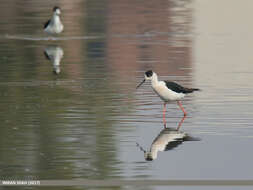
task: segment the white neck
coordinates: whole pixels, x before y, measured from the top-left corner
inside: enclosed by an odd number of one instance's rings
[[[57,16],[60,17],[58,16],[60,15],[55,12],[53,12],[53,16]]]
[[[53,65],[60,65],[60,62],[63,56],[63,54],[62,50],[58,49],[57,49],[55,53],[53,61]]]
[[[153,75],[151,81],[152,85],[156,85],[159,81],[158,82],[158,77],[156,73],[153,72]]]
[[[56,65],[60,65],[61,58],[60,57],[56,57],[53,61],[53,65],[58,66]]]
[[[52,17],[52,21],[55,22],[59,22],[60,20],[59,14],[58,16],[55,12]]]
[[[157,156],[159,150],[155,148],[151,148],[150,152],[153,160],[154,160],[158,157]]]

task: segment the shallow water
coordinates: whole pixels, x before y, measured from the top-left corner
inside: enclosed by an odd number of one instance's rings
[[[171,0],[147,1],[120,1],[76,0],[74,4],[69,1],[18,1],[5,1],[0,12],[1,18],[6,18],[0,22],[1,41],[0,48],[0,116],[1,120],[0,135],[0,176],[4,178],[27,179],[112,179],[252,179],[253,175],[252,159],[253,155],[251,150],[253,135],[253,91],[251,83],[253,79],[252,48],[252,28],[248,21],[253,15],[251,9],[253,2],[246,0],[245,3],[213,0],[177,1]],[[136,91],[135,86],[143,79],[143,73],[150,68],[158,73],[160,79],[166,79],[176,81],[184,86],[201,88],[201,91],[186,97],[183,104],[188,113],[181,126],[180,131],[200,140],[186,141],[171,150],[159,152],[153,161],[145,161],[143,150],[148,151],[152,143],[163,129],[162,116],[162,103],[147,83]],[[62,8],[65,31],[58,36],[48,37],[42,30],[43,23],[49,18],[51,9],[56,3]],[[176,128],[182,119],[182,113],[174,102],[167,106],[166,120],[168,128]],[[59,74],[54,74],[56,64],[48,51],[62,52],[59,66],[60,70]],[[150,189],[165,189],[165,187],[150,187]]]

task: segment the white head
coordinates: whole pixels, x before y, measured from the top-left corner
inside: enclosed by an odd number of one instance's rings
[[[146,80],[153,80],[153,79],[157,80],[157,76],[156,73],[151,70],[147,70],[149,71],[146,71],[144,75],[144,79],[136,88],[136,89],[140,87]]]
[[[156,159],[157,157],[157,151],[155,154],[149,151],[150,152],[145,152],[144,155],[145,160],[148,161],[152,161]]]
[[[55,6],[53,9],[54,14],[55,14],[59,16],[61,13],[61,11],[59,7]]]
[[[155,154],[155,158],[154,157],[150,151],[147,152],[144,148],[137,143],[136,144],[140,149],[143,153],[144,151],[144,157],[146,161],[152,161],[152,160],[156,159],[157,156]]]
[[[53,73],[57,75],[60,74],[61,70],[60,71],[60,66],[55,66],[53,70]]]
[[[153,80],[151,79],[155,76],[153,75],[157,75],[151,70],[147,70],[149,71],[146,71],[144,75],[146,81],[147,80]]]

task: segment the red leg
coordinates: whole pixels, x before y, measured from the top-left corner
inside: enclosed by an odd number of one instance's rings
[[[185,114],[179,123],[178,126],[176,130],[178,131],[180,128],[186,117],[186,116]]]
[[[166,107],[166,103],[164,103],[163,116],[164,127],[166,128],[166,122],[165,117]]]
[[[182,105],[180,101],[177,101],[177,103],[183,112],[185,117],[187,114]]]

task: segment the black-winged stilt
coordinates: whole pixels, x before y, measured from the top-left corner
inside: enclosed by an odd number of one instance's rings
[[[44,54],[46,58],[52,62],[53,66],[53,71],[55,74],[59,74],[60,72],[60,63],[62,58],[64,54],[64,53],[63,49],[59,46],[49,46],[44,49]]]
[[[166,126],[165,116],[166,108],[166,104],[170,101],[177,101],[177,103],[184,114],[185,117],[187,114],[182,105],[180,101],[182,99],[183,99],[186,94],[196,91],[200,90],[196,88],[186,88],[174,82],[170,81],[159,81],[158,78],[157,74],[151,70],[145,72],[144,77],[145,77],[143,81],[136,87],[136,89],[140,87],[146,80],[151,80],[151,84],[153,89],[160,98],[164,101],[163,118],[164,126]]]
[[[53,15],[51,19],[47,21],[44,25],[44,31],[50,34],[58,34],[62,32],[64,28],[64,27],[60,19],[61,9],[58,7],[54,7],[53,10]]]
[[[182,131],[178,131],[181,125],[176,129],[172,128],[167,128],[163,129],[153,141],[148,151],[146,150],[141,146],[137,143],[137,145],[140,149],[140,150],[144,152],[144,156],[145,160],[150,161],[155,160],[157,157],[159,152],[171,150],[175,148],[181,144],[185,141],[200,141],[200,139],[198,138],[193,137]],[[184,116],[181,121],[180,123],[184,120],[185,116]]]

